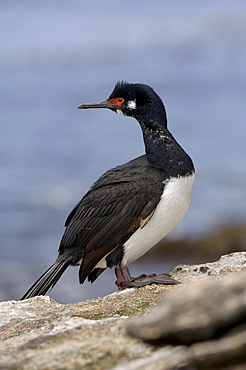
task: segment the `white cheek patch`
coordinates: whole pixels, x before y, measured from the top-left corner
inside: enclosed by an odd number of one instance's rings
[[[127,107],[130,109],[136,109],[136,100],[131,100],[133,101],[128,101],[127,103]]]
[[[119,114],[124,115],[124,114],[121,109],[116,109],[116,113]]]

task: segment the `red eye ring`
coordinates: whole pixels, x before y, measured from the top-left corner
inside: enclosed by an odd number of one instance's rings
[[[121,107],[125,100],[124,98],[120,97],[116,98],[115,98],[108,100],[108,102],[116,104],[120,107],[119,108]]]

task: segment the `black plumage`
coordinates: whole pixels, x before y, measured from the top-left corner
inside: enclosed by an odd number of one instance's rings
[[[92,282],[108,267],[115,267],[119,286],[140,286],[146,283],[137,281],[131,285],[130,281],[135,279],[128,276],[128,270],[121,263],[125,252],[124,245],[137,230],[144,227],[150,220],[162,196],[167,179],[183,176],[190,176],[194,171],[193,163],[190,158],[171,135],[166,126],[166,113],[163,103],[153,89],[148,86],[140,84],[129,84],[121,82],[117,84],[107,101],[95,104],[83,105],[78,108],[108,108],[115,111],[120,110],[123,114],[131,116],[137,119],[142,129],[145,143],[146,154],[131,161],[108,171],[97,180],[69,214],[65,223],[66,228],[60,244],[57,261],[49,268],[27,292],[22,299],[45,293],[54,286],[69,265],[80,265],[79,274],[79,280],[81,284],[87,279]],[[175,283],[175,281],[165,276],[162,283]],[[104,258],[106,262],[105,267],[97,266]],[[123,274],[123,284],[119,277]],[[156,282],[150,279],[148,283]]]

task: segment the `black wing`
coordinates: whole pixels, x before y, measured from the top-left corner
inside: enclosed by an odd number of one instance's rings
[[[164,186],[162,182],[163,172],[148,165],[146,158],[144,156],[107,172],[95,183],[89,191],[75,207],[68,217],[65,224],[66,228],[61,243],[59,251],[62,253],[70,247],[76,247],[83,250],[83,259],[80,271],[80,282],[82,283],[99,262],[118,246],[123,245],[138,228],[144,226],[153,213],[159,201],[163,191]]]

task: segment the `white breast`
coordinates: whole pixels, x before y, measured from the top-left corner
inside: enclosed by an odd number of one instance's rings
[[[124,245],[125,247],[125,254],[122,261],[123,264],[127,264],[136,260],[144,254],[150,249],[172,230],[183,218],[188,211],[194,177],[194,173],[193,175],[176,178],[171,178],[166,184],[160,201],[151,219],[142,229],[138,229],[128,240]]]

